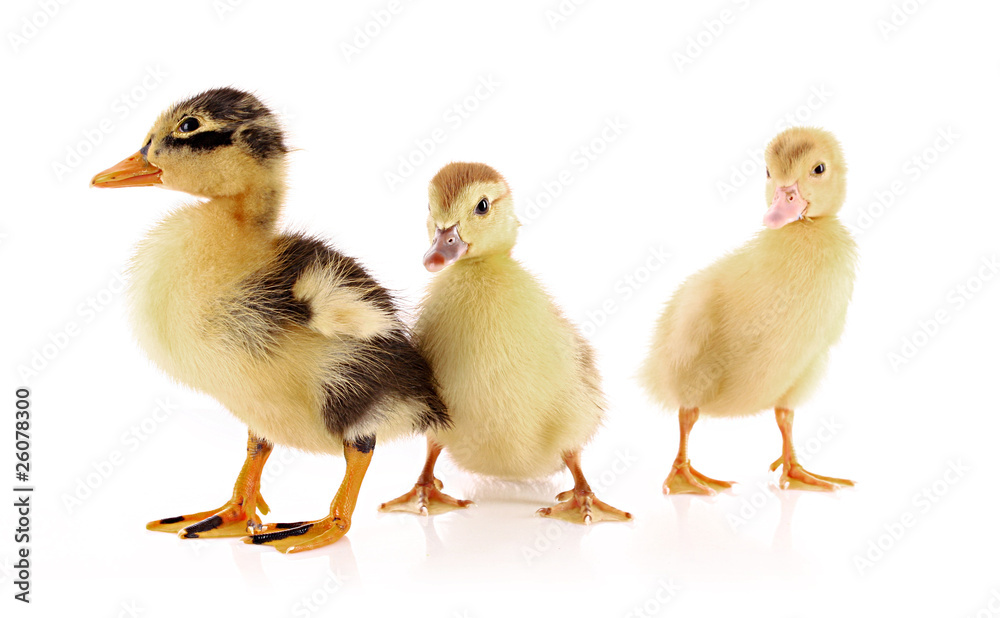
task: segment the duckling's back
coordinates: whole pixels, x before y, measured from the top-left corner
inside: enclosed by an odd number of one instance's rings
[[[650,394],[665,407],[699,407],[703,414],[725,416],[752,414],[776,405],[791,407],[806,397],[818,381],[828,350],[842,332],[853,285],[857,245],[835,216],[799,222],[776,230],[765,230],[738,250],[691,277],[670,300],[657,325],[652,348],[639,377]]]
[[[475,472],[506,478],[536,478],[558,470],[563,452],[579,447],[591,437],[600,422],[604,403],[591,349],[559,311],[537,281],[515,261],[504,254],[476,260],[462,260],[437,275],[431,285],[415,328],[417,342],[432,367],[454,426],[435,435],[459,465]]]

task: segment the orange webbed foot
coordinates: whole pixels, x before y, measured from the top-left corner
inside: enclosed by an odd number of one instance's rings
[[[249,536],[244,537],[242,541],[247,544],[258,545],[267,545],[285,554],[307,551],[332,544],[345,536],[350,527],[350,521],[331,515],[319,520],[308,522],[300,522],[289,524],[264,524],[261,528],[262,532]]]
[[[427,516],[443,513],[457,509],[465,508],[475,504],[470,500],[460,500],[441,492],[443,484],[440,480],[435,478],[433,484],[417,482],[410,491],[403,495],[380,505],[379,512],[404,512]]]
[[[183,539],[238,537],[254,531],[260,527],[260,520],[257,514],[258,509],[265,516],[269,511],[267,504],[258,493],[255,500],[245,503],[241,501],[231,501],[219,508],[207,511],[155,520],[147,523],[146,528],[152,531],[175,533]]]
[[[825,476],[808,472],[795,460],[788,466],[784,465],[784,460],[782,456],[769,467],[772,472],[782,466],[782,474],[778,485],[783,489],[791,489],[809,491],[833,491],[856,485],[852,480]]]
[[[691,461],[687,460],[679,464],[675,462],[668,477],[663,484],[663,493],[668,494],[687,494],[714,495],[719,492],[732,487],[733,482],[721,481],[706,476],[697,471],[690,465]]]
[[[611,506],[598,499],[592,491],[569,490],[558,494],[557,499],[560,503],[550,507],[541,508],[536,513],[542,516],[554,518],[573,523],[586,525],[608,521],[628,521],[632,519],[631,514]]]

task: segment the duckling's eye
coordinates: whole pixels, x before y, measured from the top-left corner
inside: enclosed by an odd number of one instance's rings
[[[484,197],[477,205],[474,212],[478,215],[485,215],[488,211],[490,206],[489,201]]]
[[[813,169],[813,173],[818,175],[824,173],[825,169],[825,165],[822,163],[819,164]]]
[[[768,168],[766,168],[766,177],[769,178],[770,178],[770,173]]]
[[[190,117],[183,120],[179,126],[178,129],[179,132],[184,133],[192,132],[200,127],[199,121],[195,118]]]

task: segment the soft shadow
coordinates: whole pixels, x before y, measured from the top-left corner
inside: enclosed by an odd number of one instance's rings
[[[483,477],[474,477],[469,484],[468,498],[476,502],[490,502],[519,503],[537,505],[536,508],[549,505],[562,490],[572,488],[572,483],[567,483],[561,474],[539,480],[525,481],[508,481]],[[567,486],[561,489],[562,484]]]

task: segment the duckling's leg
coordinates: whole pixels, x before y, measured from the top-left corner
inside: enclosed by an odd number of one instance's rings
[[[428,453],[424,468],[412,490],[397,498],[382,504],[379,508],[379,512],[407,512],[422,515],[429,515],[443,513],[454,509],[465,508],[473,504],[472,500],[460,500],[452,497],[440,491],[443,487],[443,483],[434,476],[434,467],[443,447],[428,436]]]
[[[588,524],[606,521],[625,521],[633,519],[631,514],[611,506],[596,498],[584,476],[580,463],[580,450],[564,453],[563,460],[573,476],[575,485],[574,489],[560,493],[557,497],[560,503],[552,507],[540,508],[537,513],[543,516],[556,518],[573,523],[582,524]]]
[[[690,432],[699,416],[699,408],[680,408],[679,413],[680,437],[678,454],[674,462],[670,473],[663,485],[664,494],[678,494],[689,493],[713,495],[717,492],[732,487],[732,482],[720,481],[708,477],[696,471],[690,464],[687,453],[688,440]]]
[[[853,486],[854,482],[850,480],[817,475],[808,472],[799,463],[793,447],[792,438],[792,428],[794,411],[786,408],[775,408],[775,417],[782,435],[783,443],[783,455],[770,465],[770,471],[776,470],[781,465],[783,469],[779,485],[784,489],[793,489],[819,491],[834,491],[845,486]]]
[[[246,459],[235,485],[232,498],[224,505],[218,509],[187,515],[166,518],[150,522],[146,526],[147,530],[167,532],[178,532],[182,539],[243,536],[261,525],[256,513],[258,509],[264,516],[270,511],[259,492],[261,474],[265,463],[273,448],[272,444],[249,433]]]
[[[375,445],[375,437],[371,436],[350,442],[344,441],[344,455],[347,465],[344,479],[330,507],[330,514],[322,519],[310,522],[299,522],[291,524],[264,524],[261,529],[263,532],[243,539],[243,543],[259,545],[263,544],[271,546],[283,553],[294,553],[314,549],[334,543],[345,535],[350,528],[352,516],[363,479],[370,463]]]

